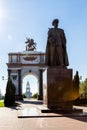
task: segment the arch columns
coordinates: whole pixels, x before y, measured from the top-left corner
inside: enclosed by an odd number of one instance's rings
[[[19,99],[23,99],[22,96],[22,84],[21,73],[21,69],[19,69],[18,72],[18,97]]]
[[[8,70],[8,79],[9,79],[11,74],[11,70],[9,68]]]
[[[43,100],[43,70],[41,69],[39,69],[39,91],[37,92],[39,92],[38,96],[38,100]]]

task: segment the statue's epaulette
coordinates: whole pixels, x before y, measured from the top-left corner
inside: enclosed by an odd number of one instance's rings
[[[57,28],[61,31],[65,31],[63,29],[59,28]]]
[[[47,28],[49,29],[48,32],[54,29],[55,28]]]

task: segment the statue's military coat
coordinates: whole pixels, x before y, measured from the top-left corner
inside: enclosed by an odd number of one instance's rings
[[[64,30],[59,28],[51,28],[50,30],[49,28],[47,41],[46,52],[46,64],[49,66],[68,66],[69,65],[68,58],[66,50],[66,40],[64,32]]]

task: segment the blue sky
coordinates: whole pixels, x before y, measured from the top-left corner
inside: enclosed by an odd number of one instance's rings
[[[64,29],[66,35],[67,43],[67,49],[69,60],[69,64],[70,64],[68,68],[72,68],[73,70],[73,76],[77,70],[79,71],[79,75],[82,76],[83,81],[87,76],[87,59],[86,61],[87,53],[87,0],[0,0],[0,89],[5,90],[6,82],[6,81],[7,80],[2,81],[2,76],[4,76],[6,80],[7,79],[7,68],[6,64],[8,61],[8,53],[11,52],[15,52],[24,51],[25,49],[25,43],[26,37],[29,37],[34,39],[37,44],[37,51],[40,51],[45,52],[47,36],[48,28],[52,28],[52,24],[51,24],[53,19],[58,18],[60,22],[59,25],[60,28]]]

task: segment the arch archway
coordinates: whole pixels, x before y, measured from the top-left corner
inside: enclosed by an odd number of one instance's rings
[[[29,90],[31,94],[31,96],[30,97],[34,95],[36,93],[38,93],[39,84],[38,81],[38,77],[34,74],[29,74],[25,75],[22,81],[22,94],[24,94],[27,98],[28,96],[27,95],[28,86],[29,88],[31,90]],[[27,87],[27,83],[29,83],[29,87],[28,85]]]
[[[42,75],[43,71],[41,68],[45,66],[45,53],[34,51],[24,51],[20,53],[10,53],[8,54],[9,58],[8,58],[9,60],[7,64],[8,68],[8,77],[12,78],[12,80],[14,84],[16,87],[16,93],[15,95],[17,99],[22,99],[22,85],[23,79],[26,75],[30,75],[30,74],[34,75],[37,78],[38,82],[37,80],[38,84],[38,100],[42,100],[43,98],[43,94],[42,81],[43,83],[42,79]]]

